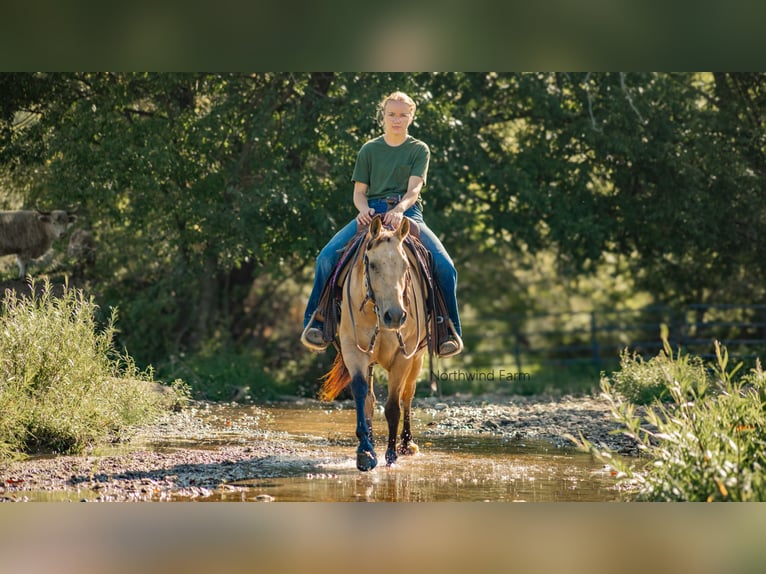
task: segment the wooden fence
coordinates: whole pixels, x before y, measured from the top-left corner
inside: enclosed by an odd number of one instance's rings
[[[714,341],[718,340],[727,347],[731,356],[740,359],[766,358],[766,304],[730,305],[698,304],[676,308],[656,306],[633,310],[554,313],[530,315],[517,314],[465,321],[463,327],[467,352],[464,360],[477,366],[512,364],[521,372],[530,364],[569,366],[578,364],[591,365],[600,369],[616,364],[623,349],[645,356],[655,356],[662,346],[660,331],[661,325],[668,325],[671,346],[707,358],[714,356]]]

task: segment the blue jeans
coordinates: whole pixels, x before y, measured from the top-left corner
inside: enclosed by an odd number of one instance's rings
[[[413,205],[404,214],[417,223],[420,229],[420,240],[433,255],[436,278],[445,297],[448,312],[458,334],[462,336],[456,297],[457,277],[457,271],[452,260],[441,242],[425,223],[419,206]],[[304,315],[304,328],[308,326],[311,316],[317,308],[323,287],[331,275],[346,244],[356,235],[357,223],[355,218],[339,231],[320,252],[317,258],[313,288]],[[374,209],[376,213],[385,213],[389,207],[384,200],[369,200],[369,206]]]

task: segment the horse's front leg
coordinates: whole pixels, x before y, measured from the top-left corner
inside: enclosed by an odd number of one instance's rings
[[[389,386],[389,395],[385,405],[385,414],[388,425],[388,438],[387,449],[385,455],[387,465],[391,465],[397,460],[396,446],[397,434],[401,412],[398,393],[394,393],[392,388]]]
[[[409,404],[414,394],[414,385],[422,362],[417,365],[417,372],[413,372],[413,363],[398,354],[389,371],[389,377],[388,396],[385,407],[385,414],[388,425],[388,443],[385,457],[388,465],[393,464],[397,459],[397,434],[402,412],[401,403],[405,403],[405,421],[408,421],[409,413]],[[408,390],[408,384],[412,384],[412,388]],[[408,401],[402,401],[406,397]]]
[[[401,401],[403,408],[403,420],[401,438],[399,453],[405,455],[410,455],[417,454],[419,447],[412,441],[411,422],[411,406],[416,387],[417,376],[422,366],[423,358],[422,354],[414,357],[412,367],[406,381],[402,392]]]
[[[368,387],[367,396],[365,403],[365,421],[368,427],[368,434],[370,442],[374,444],[372,421],[374,414],[374,410],[376,402],[376,398],[374,393],[373,376],[373,370],[372,365],[368,368],[367,383]]]
[[[370,471],[377,465],[377,460],[373,445],[371,424],[374,396],[370,398],[371,390],[369,380],[363,373],[356,372],[352,378],[351,387],[356,409],[356,434],[359,440],[359,445],[357,449],[357,468],[361,471]]]
[[[399,450],[399,454],[408,455],[418,454],[419,448],[412,440],[412,435],[410,426],[410,422],[411,400],[409,402],[405,403],[403,421],[403,426],[401,436],[401,440]]]

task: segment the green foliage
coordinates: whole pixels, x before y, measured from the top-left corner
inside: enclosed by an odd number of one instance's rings
[[[606,451],[598,451],[592,444],[583,443],[601,460],[614,468],[620,482],[639,500],[666,501],[766,501],[766,387],[766,375],[759,364],[744,376],[736,376],[739,366],[729,368],[728,352],[716,343],[717,357],[713,369],[713,384],[687,378],[666,378],[667,401],[656,400],[648,407],[638,408],[613,387],[608,378],[602,379],[603,396],[610,402],[613,416],[623,425],[625,434],[635,439],[642,455],[641,464],[634,466]],[[664,360],[668,371],[689,375],[688,367],[681,356]],[[634,372],[646,370],[646,379],[655,376],[656,367],[644,363],[633,365]]]
[[[598,385],[599,369],[589,361],[581,364],[574,364],[566,366],[543,366],[538,369],[530,369],[530,378],[520,380],[511,384],[510,392],[523,395],[534,395],[541,394],[557,396],[566,395],[580,396],[587,395],[595,395],[598,391]]]
[[[662,338],[663,352],[647,360],[626,350],[622,351],[620,357],[620,369],[610,376],[602,375],[602,387],[606,387],[630,403],[640,405],[646,405],[656,401],[671,401],[673,389],[677,389],[683,396],[691,397],[704,395],[706,389],[710,382],[707,368],[700,357],[683,353],[681,349],[674,353],[667,337],[667,330],[665,327]]]
[[[80,224],[89,226],[97,242],[96,264],[87,280],[103,306],[121,308],[119,340],[143,366],[216,344],[246,356],[264,347],[262,370],[306,377],[315,365],[293,358],[306,294],[299,287],[309,285],[314,257],[336,230],[353,216],[350,176],[358,148],[378,132],[373,106],[394,88],[408,91],[419,105],[411,133],[429,143],[432,155],[428,184],[423,193],[426,220],[451,253],[460,273],[459,299],[481,316],[559,310],[576,297],[605,309],[638,293],[662,304],[751,301],[766,297],[766,235],[758,232],[765,217],[763,144],[766,73],[275,73],[54,73],[0,74],[0,182],[4,207],[79,207]],[[288,284],[289,305],[279,287]]]
[[[158,372],[170,378],[180,378],[188,383],[192,396],[201,400],[256,402],[275,399],[282,395],[296,395],[305,394],[306,390],[293,383],[287,382],[263,371],[261,366],[264,362],[257,353],[246,354],[242,352],[236,352],[231,349],[220,349],[208,348],[190,356],[173,356],[170,361],[161,365]]]
[[[166,388],[152,381],[151,373],[139,371],[130,357],[118,354],[112,344],[116,315],[114,311],[102,329],[96,323],[97,306],[80,291],[66,287],[59,293],[54,293],[54,287],[47,281],[41,289],[31,284],[32,294],[26,298],[8,290],[3,300],[0,318],[0,450],[0,459],[34,449],[51,449],[58,452],[79,452],[87,447],[118,438],[132,426],[148,421],[164,409],[184,400],[186,392],[180,381]]]

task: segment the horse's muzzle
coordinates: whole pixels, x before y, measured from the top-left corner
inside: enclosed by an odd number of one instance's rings
[[[407,316],[407,312],[400,308],[390,308],[383,313],[382,319],[383,327],[389,329],[398,329],[405,323]]]

